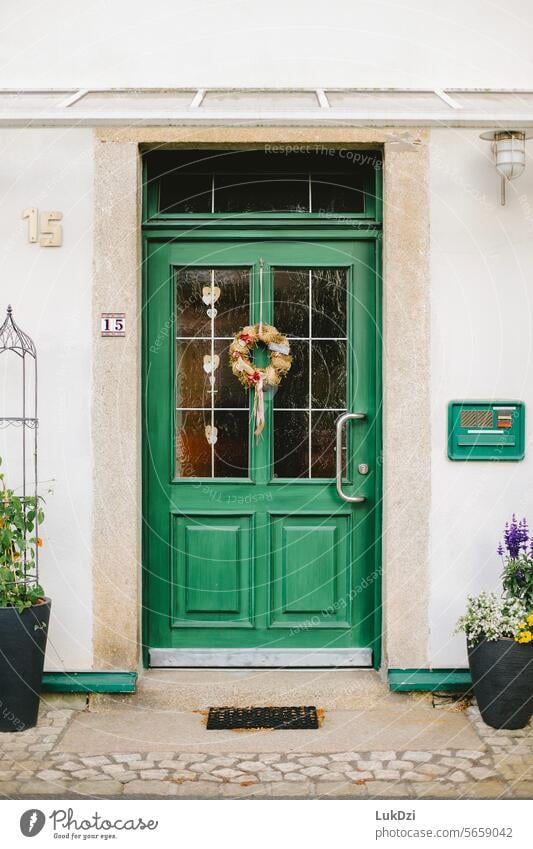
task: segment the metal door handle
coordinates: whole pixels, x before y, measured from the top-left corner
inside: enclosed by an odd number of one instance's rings
[[[365,502],[366,498],[361,496],[350,496],[345,494],[342,488],[342,435],[344,424],[349,420],[362,420],[366,419],[366,413],[344,413],[338,419],[336,425],[336,487],[338,495],[345,501],[351,503],[360,503]]]

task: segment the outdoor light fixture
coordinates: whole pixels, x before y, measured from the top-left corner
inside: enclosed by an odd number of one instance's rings
[[[501,178],[501,204],[506,205],[506,182],[516,178],[521,175],[525,168],[525,139],[531,137],[532,132],[520,129],[486,131],[480,135],[481,139],[492,141],[492,150],[496,169]]]

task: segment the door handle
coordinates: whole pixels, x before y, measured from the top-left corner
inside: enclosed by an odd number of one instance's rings
[[[361,496],[350,496],[344,493],[342,486],[342,436],[344,425],[348,420],[362,420],[366,419],[366,413],[344,413],[338,419],[336,423],[336,487],[338,495],[345,501],[351,503],[361,503],[366,501],[366,498]]]

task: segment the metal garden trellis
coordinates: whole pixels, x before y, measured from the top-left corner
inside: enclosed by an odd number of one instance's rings
[[[10,351],[21,359],[21,415],[16,416],[0,415],[0,428],[21,427],[21,455],[22,476],[20,497],[25,511],[28,505],[28,497],[35,498],[34,504],[37,505],[38,491],[38,456],[37,447],[38,429],[37,406],[37,354],[33,340],[14,322],[12,306],[8,305],[6,318],[0,328],[0,355]],[[23,554],[25,584],[39,583],[39,546],[35,544],[34,568],[30,570],[26,568],[27,552],[25,547]],[[28,452],[33,450],[33,458],[30,458],[30,468],[33,467],[33,487],[27,479]],[[38,513],[36,509],[34,535],[38,537]],[[28,492],[29,486],[34,491],[31,497]],[[33,391],[30,385],[33,377]],[[25,529],[25,543],[27,532]]]

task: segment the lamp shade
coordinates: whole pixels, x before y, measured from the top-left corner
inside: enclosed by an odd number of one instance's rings
[[[497,172],[506,179],[511,180],[521,175],[525,167],[525,134],[516,132],[503,133],[497,135],[494,141],[495,151],[495,163]]]

